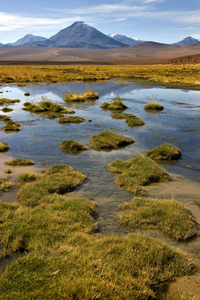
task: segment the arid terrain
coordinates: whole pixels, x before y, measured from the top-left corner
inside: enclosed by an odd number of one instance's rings
[[[200,53],[200,43],[193,44],[185,46],[163,44],[152,42],[145,42],[141,44],[133,46],[126,46],[113,49],[108,49],[104,50],[98,49],[85,49],[63,48],[48,48],[29,46],[16,47],[0,48],[0,60],[1,64],[9,63],[13,63],[13,62],[22,64],[27,62],[31,63],[52,63],[73,64],[71,63],[98,64],[156,64],[165,63],[166,61],[184,56],[188,56],[195,55]]]

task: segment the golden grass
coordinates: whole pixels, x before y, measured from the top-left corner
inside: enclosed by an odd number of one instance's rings
[[[82,93],[76,93],[78,92],[73,93],[69,91],[67,93],[64,99],[65,102],[83,102],[87,100],[97,100],[99,98],[98,93],[97,91],[89,89],[86,90]]]
[[[118,159],[109,164],[108,169],[110,172],[115,173],[117,177],[115,181],[117,185],[136,195],[146,195],[146,190],[144,187],[149,185],[153,183],[168,182],[171,178],[168,173],[155,162],[148,158],[141,155],[138,155],[132,159],[126,160],[128,161],[123,161]]]
[[[5,152],[9,150],[10,149],[9,145],[5,142],[0,142],[0,152]]]
[[[16,65],[0,65],[0,82],[12,83],[16,82],[25,84],[46,82],[51,83],[61,82],[80,81],[103,80],[109,79],[114,77],[121,79],[133,79],[146,80],[152,82],[161,82],[166,84],[173,83],[195,86],[200,86],[200,65],[134,65],[82,65],[80,66],[76,65],[68,67],[68,66],[29,65],[23,66]],[[73,70],[77,72],[72,72]]]
[[[179,241],[185,241],[197,236],[199,232],[200,226],[194,218],[190,213],[184,206],[184,205],[174,200],[161,200],[149,198],[135,198],[129,203],[124,203],[119,207],[123,212],[120,218],[120,222],[123,226],[131,228],[157,229],[173,238]]]

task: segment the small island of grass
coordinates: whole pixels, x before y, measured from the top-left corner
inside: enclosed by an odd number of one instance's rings
[[[135,198],[129,203],[124,203],[119,207],[123,212],[120,218],[120,222],[123,226],[134,229],[140,228],[141,229],[157,229],[168,235],[174,239],[180,241],[186,241],[193,238],[197,236],[199,229],[199,225],[190,212],[186,209],[184,205],[174,200],[160,200],[148,198]]]
[[[0,142],[0,152],[5,152],[9,150],[10,148],[6,142]]]
[[[72,114],[76,111],[67,109],[61,105],[53,102],[47,99],[45,99],[40,102],[41,103],[35,104],[28,102],[26,102],[25,101],[23,110],[28,111],[32,113],[37,113],[42,114],[51,119],[53,119],[58,118],[63,116],[63,114]]]
[[[181,153],[180,149],[173,145],[166,143],[163,144],[152,149],[146,152],[146,156],[149,157],[154,160],[169,160],[169,161],[173,160],[177,160],[180,158],[181,154]]]
[[[88,150],[88,147],[87,147],[76,141],[72,140],[63,140],[60,146],[60,149],[64,152],[68,153],[77,154],[83,151]]]
[[[117,112],[118,113],[113,113],[111,116],[112,118],[117,119],[125,119],[127,124],[131,127],[140,126],[142,126],[146,123],[141,119],[132,114],[125,113],[121,113]]]
[[[9,104],[18,103],[21,101],[18,99],[13,99],[15,100],[5,98],[1,98],[0,101],[0,105],[5,104]]]
[[[122,111],[128,108],[127,107],[125,104],[124,105],[120,97],[116,97],[112,100],[114,101],[110,103],[106,102],[104,102],[100,107],[105,110],[118,111]]]
[[[12,161],[5,162],[6,165],[13,166],[29,166],[34,165],[34,162],[32,160],[17,158],[19,159],[10,160]]]
[[[91,143],[91,147],[95,149],[96,150],[102,150],[107,151],[124,147],[130,144],[134,143],[134,141],[132,138],[119,135],[111,131],[103,131],[97,135],[94,136],[90,139]]]
[[[62,125],[74,123],[74,124],[78,124],[84,122],[85,120],[84,118],[76,116],[73,116],[69,117],[61,117],[58,121],[58,123]]]
[[[10,190],[14,189],[15,185],[11,182],[9,182],[7,178],[0,178],[0,193],[6,192],[8,191],[12,191]]]
[[[144,110],[151,111],[162,111],[164,108],[164,106],[156,102],[150,102],[146,104],[144,108],[146,109]]]
[[[145,195],[147,190],[143,187],[153,184],[152,183],[168,182],[172,179],[168,173],[155,162],[149,158],[145,157],[141,155],[138,155],[132,159],[126,161],[118,160],[118,159],[114,161],[108,166],[108,170],[113,173],[117,175],[116,181],[115,181],[117,185],[132,193],[136,195]]]
[[[13,111],[13,109],[9,107],[5,107],[1,109],[4,113]]]
[[[98,93],[97,91],[89,89],[86,90],[82,93],[76,93],[78,92],[73,93],[69,91],[67,93],[64,99],[65,102],[83,102],[87,100],[97,100],[99,98]]]

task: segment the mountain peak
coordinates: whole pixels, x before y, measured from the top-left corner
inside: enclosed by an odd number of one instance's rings
[[[185,38],[179,42],[178,43],[174,43],[174,45],[188,45],[192,44],[197,43],[200,41],[190,36],[189,36]]]
[[[100,49],[107,49],[119,47],[124,45],[124,44],[117,41],[99,31],[93,27],[87,24],[82,21],[77,21],[70,25],[69,27],[65,28],[49,39],[44,44],[44,46],[51,47],[77,48]]]

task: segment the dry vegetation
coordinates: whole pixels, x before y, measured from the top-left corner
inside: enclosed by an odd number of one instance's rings
[[[130,192],[136,195],[145,195],[146,191],[144,187],[149,185],[153,183],[168,182],[171,178],[168,173],[152,160],[141,155],[138,155],[132,159],[126,161],[118,160],[118,159],[114,161],[108,166],[108,170],[113,173],[117,175],[116,184]]]
[[[11,83],[16,82],[25,84],[46,82],[49,83],[64,82],[77,81],[106,80],[114,77],[117,78],[134,79],[145,80],[153,82],[172,83],[196,86],[200,86],[200,65],[172,65],[141,65],[139,66],[135,65],[86,65],[62,66],[28,65],[24,66],[8,65],[4,65],[0,66],[0,82]]]
[[[82,93],[73,93],[69,91],[67,93],[64,99],[65,102],[85,102],[87,100],[97,100],[99,98],[98,93],[97,91],[89,89],[86,90]]]
[[[97,135],[94,136],[90,139],[91,143],[91,147],[95,149],[95,150],[99,150],[110,151],[110,150],[122,148],[130,144],[134,143],[134,141],[132,138],[119,135],[111,131],[110,131],[106,130],[108,131],[103,131]]]
[[[174,239],[181,241],[185,241],[197,236],[199,232],[199,225],[190,213],[184,206],[184,205],[174,200],[162,200],[147,198],[135,198],[129,203],[120,204],[120,208],[123,212],[120,219],[120,223],[125,227],[132,228],[157,229],[165,233]]]

